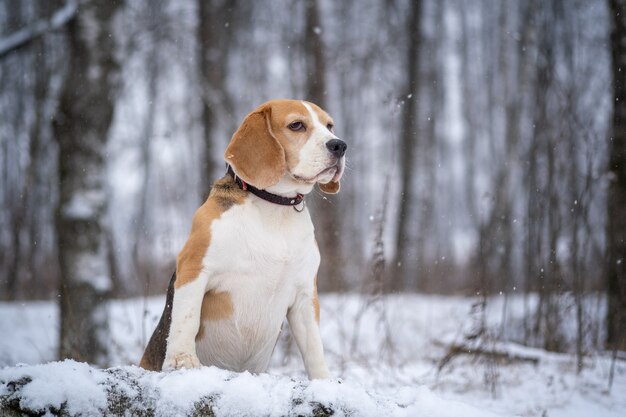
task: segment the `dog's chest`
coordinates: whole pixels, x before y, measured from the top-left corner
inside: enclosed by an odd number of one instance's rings
[[[308,212],[299,213],[289,212],[273,216],[248,202],[229,211],[212,224],[211,244],[202,263],[210,277],[208,287],[222,293],[227,293],[232,303],[232,315],[227,318],[202,320],[202,337],[197,342],[198,355],[202,363],[237,370],[264,371],[267,365],[288,309],[293,302],[297,292],[313,288],[313,280],[319,264],[319,253],[315,244],[312,225]]]
[[[315,245],[314,230],[307,210],[299,214],[291,208],[281,207],[279,211],[268,210],[265,206],[259,207],[249,201],[228,211],[212,224],[211,243],[205,257],[204,266],[213,272],[212,276],[221,281],[223,275],[248,276],[265,275],[271,280],[285,278],[286,273],[300,270],[303,274],[314,273],[319,263],[319,254]]]

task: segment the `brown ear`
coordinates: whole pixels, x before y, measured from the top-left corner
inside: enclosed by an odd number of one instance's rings
[[[225,161],[232,166],[236,174],[243,180],[260,189],[264,189],[277,183],[286,172],[286,162],[284,150],[272,133],[269,123],[271,112],[271,107],[263,106],[248,115],[233,136],[224,154]]]
[[[340,188],[340,182],[330,181],[329,183],[323,184],[320,183],[318,184],[321,191],[327,194],[335,194],[339,192]]]

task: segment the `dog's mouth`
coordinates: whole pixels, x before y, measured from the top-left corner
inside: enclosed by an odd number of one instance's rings
[[[321,181],[322,183],[335,182],[339,181],[343,173],[344,166],[343,162],[343,158],[341,158],[332,165],[325,168],[317,174],[311,177],[304,177],[299,175],[293,174],[292,175],[293,178],[300,182],[303,182],[309,184],[313,184]],[[327,181],[326,179],[330,177]]]

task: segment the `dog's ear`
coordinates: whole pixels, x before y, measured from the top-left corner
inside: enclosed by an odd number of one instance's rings
[[[282,177],[286,170],[286,161],[284,149],[273,135],[270,122],[271,112],[271,106],[264,105],[248,115],[233,136],[224,154],[224,159],[234,170],[237,175],[244,181],[260,189],[264,189],[277,183]]]
[[[320,183],[318,184],[321,191],[327,194],[335,194],[339,192],[340,188],[340,182],[330,181],[329,183],[323,184]]]

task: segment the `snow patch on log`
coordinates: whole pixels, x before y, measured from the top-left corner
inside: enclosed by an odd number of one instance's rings
[[[394,397],[368,391],[355,381],[327,380],[307,381],[267,374],[234,373],[213,367],[169,372],[149,372],[135,366],[129,366],[106,369],[95,369],[86,364],[70,360],[39,365],[10,367],[0,370],[0,415],[38,414],[67,416],[99,415],[168,416],[176,415],[243,416],[344,416],[348,415],[369,416],[490,416],[486,412],[456,401],[444,401],[425,387],[407,387],[400,389]]]

